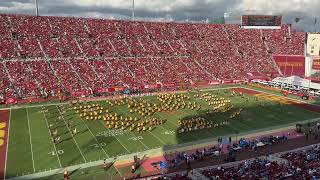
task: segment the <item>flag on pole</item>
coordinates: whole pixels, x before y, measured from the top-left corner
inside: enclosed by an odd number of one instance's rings
[[[36,16],[40,15],[39,14],[38,7],[38,0],[35,0],[35,4],[36,12]]]
[[[135,11],[134,13],[135,9],[135,5],[134,0],[132,0],[132,20],[134,20],[135,16]]]

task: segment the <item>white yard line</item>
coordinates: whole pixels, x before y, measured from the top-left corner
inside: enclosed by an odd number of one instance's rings
[[[124,176],[122,174],[116,166],[113,166],[119,174],[121,178],[122,177]],[[113,177],[108,173],[111,178]]]
[[[29,117],[28,108],[26,108],[27,116],[28,123],[29,135],[30,144],[31,150],[32,160],[33,166],[33,170],[35,173],[35,167],[34,158],[34,154],[32,146],[32,139],[31,134],[30,121]]]
[[[150,148],[138,138],[137,137],[134,133],[130,131],[130,135],[131,134],[138,139],[141,144],[146,148],[147,148],[148,151]],[[129,116],[131,115],[125,112],[124,113]]]
[[[80,118],[81,120],[85,125],[93,137],[99,145],[99,146],[105,154],[107,157],[108,159],[110,157],[105,150],[101,145],[101,144],[96,137],[92,132],[91,130],[86,123],[82,118]],[[123,177],[119,170],[114,166],[117,171],[121,177]],[[112,179],[112,177],[109,173],[108,171],[106,172]]]
[[[99,146],[103,151],[107,157],[108,159],[109,157],[110,156],[106,153],[105,149],[101,146],[101,144],[96,137],[92,132],[91,130],[86,123],[82,118],[80,118],[81,120],[85,125],[95,140],[99,145]]]
[[[136,137],[138,136],[135,136],[135,134],[131,132],[130,133],[137,138],[144,147],[147,148],[148,151],[150,148],[138,138]]]
[[[115,137],[115,138],[125,150],[129,153],[131,152],[120,142],[116,136],[112,136],[114,137]],[[104,124],[100,121],[99,121],[102,125],[104,128]],[[108,130],[110,133],[109,129]]]
[[[166,144],[157,136],[150,131],[148,131],[148,132],[161,142],[164,146]]]
[[[6,150],[5,163],[4,171],[3,176],[4,176],[3,178],[4,180],[6,176],[6,172],[7,168],[6,170],[7,166],[6,168],[7,164],[7,159],[9,148],[9,143],[10,129],[11,115],[11,110],[8,111],[10,111],[8,123],[8,129],[7,134],[8,132],[7,139],[7,146]]]
[[[81,155],[85,162],[87,162],[87,161],[84,156],[79,146],[74,137],[72,133],[72,131],[68,126],[68,125],[65,120],[65,119],[60,110],[57,106],[55,106],[58,110],[60,115],[61,115],[64,122],[69,131],[70,135],[71,133],[72,138],[74,141]]]
[[[60,166],[62,168],[61,162],[59,157],[55,143],[53,143],[53,137],[51,137],[52,141],[52,143],[54,147],[55,152]],[[50,127],[49,129],[49,124],[47,119],[43,111],[44,118],[46,122],[48,130],[49,131]]]

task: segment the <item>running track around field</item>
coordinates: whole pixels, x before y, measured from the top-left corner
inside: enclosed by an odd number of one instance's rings
[[[5,173],[5,167],[7,151],[8,138],[9,124],[9,117],[10,111],[8,110],[0,110],[0,180],[3,179],[4,179]]]
[[[261,94],[272,95],[276,97],[280,97],[287,100],[286,101],[286,102],[291,105],[308,110],[313,112],[317,112],[320,113],[320,106],[317,106],[312,104],[304,103],[306,102],[290,99],[284,96],[276,95],[268,93],[259,92],[254,90],[242,88],[232,88],[234,91],[243,93],[251,95],[257,95]]]

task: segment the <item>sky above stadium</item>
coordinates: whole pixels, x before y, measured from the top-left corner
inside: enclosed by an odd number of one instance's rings
[[[315,17],[320,17],[320,13],[319,9],[320,5],[320,0],[135,0],[135,16],[140,19],[161,20],[168,20],[183,21],[187,19],[197,21],[215,18],[222,17],[224,13],[232,13],[232,15],[236,16],[240,14],[271,14],[276,15],[281,14],[287,16],[286,21],[293,22],[296,17],[301,18],[300,24],[309,28],[314,28]],[[85,17],[126,19],[130,18],[131,14],[132,0],[38,0],[40,15],[76,16],[81,17]],[[34,0],[0,0],[0,13],[11,13],[34,14]],[[320,19],[316,22],[319,23]]]

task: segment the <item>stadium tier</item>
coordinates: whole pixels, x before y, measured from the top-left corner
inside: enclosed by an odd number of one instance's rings
[[[309,149],[304,149],[300,151],[285,153],[279,157],[285,161],[281,162],[271,161],[267,159],[261,159],[257,158],[252,160],[247,160],[239,164],[235,165],[235,167],[223,168],[224,167],[210,168],[202,170],[202,174],[210,179],[242,179],[246,178],[253,179],[318,179],[315,177],[319,177],[319,146],[315,146]]]
[[[237,25],[196,24],[184,23],[143,22],[111,20],[76,18],[15,15],[1,14],[0,22],[0,95],[3,99],[15,97],[44,96],[54,96],[61,92],[68,92],[72,94],[89,94],[93,92],[102,92],[106,89],[118,86],[129,88],[137,88],[155,84],[163,86],[167,84],[172,85],[181,83],[188,84],[221,80],[245,80],[246,73],[271,74],[280,72],[271,55],[303,55],[306,33],[291,31],[289,26],[283,25],[281,29],[275,30],[246,30]]]

